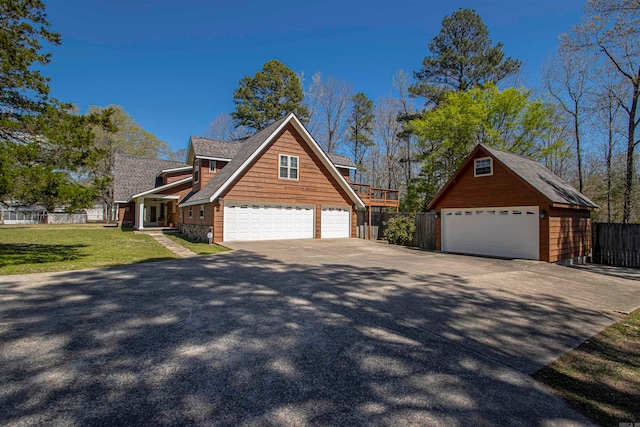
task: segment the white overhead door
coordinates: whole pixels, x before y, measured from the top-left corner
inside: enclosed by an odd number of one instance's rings
[[[314,234],[314,212],[313,207],[260,203],[225,202],[224,213],[223,241],[275,240],[313,238]]]
[[[351,234],[351,211],[349,207],[323,207],[321,213],[321,238],[348,238]]]
[[[539,210],[537,206],[527,207],[473,208],[463,209],[441,209],[441,247],[443,251],[505,257],[512,258],[539,259]]]

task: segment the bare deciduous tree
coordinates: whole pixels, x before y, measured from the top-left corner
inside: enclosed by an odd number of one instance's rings
[[[374,137],[377,142],[377,151],[379,151],[382,162],[382,167],[384,171],[384,186],[387,188],[398,188],[402,180],[402,167],[400,162],[402,154],[403,142],[401,139],[400,134],[402,127],[397,118],[401,105],[398,99],[389,97],[379,100],[375,113],[374,123],[373,127],[374,131]]]
[[[351,85],[333,76],[329,76],[323,79],[321,73],[317,73],[312,76],[312,81],[307,95],[310,114],[309,130],[321,146],[328,152],[336,152],[343,142],[347,128],[349,124],[348,120],[349,110],[354,93]]]
[[[583,130],[582,125],[587,115],[587,107],[586,103],[591,57],[584,52],[575,52],[562,46],[556,55],[544,64],[543,73],[543,83],[546,89],[557,102],[565,114],[569,116],[571,121],[571,133],[575,149],[579,191],[583,192],[583,175],[581,138]]]
[[[249,136],[250,132],[245,128],[241,126],[237,127],[236,126],[233,119],[229,114],[221,113],[212,121],[204,136],[208,138],[226,141],[236,141]]]
[[[563,44],[567,49],[574,51],[587,50],[603,59],[603,64],[612,66],[624,83],[624,88],[614,94],[620,106],[626,115],[626,156],[625,185],[623,211],[623,222],[628,223],[631,217],[635,176],[635,149],[640,142],[636,137],[636,131],[640,121],[639,115],[640,87],[640,2],[636,0],[589,0],[585,7],[585,18],[583,22],[574,27],[571,34],[564,37]]]

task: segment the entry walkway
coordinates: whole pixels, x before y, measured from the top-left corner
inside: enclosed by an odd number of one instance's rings
[[[197,255],[196,253],[166,237],[162,229],[155,230],[148,230],[136,231],[136,233],[147,234],[151,236],[152,238],[172,252],[182,258],[192,257]]]

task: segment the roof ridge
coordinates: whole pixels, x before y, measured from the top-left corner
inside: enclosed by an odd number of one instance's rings
[[[241,142],[241,140],[228,140],[215,138],[203,137],[205,136],[190,135],[190,138],[197,138],[206,140],[210,141],[219,142],[225,143],[234,144]]]
[[[145,160],[162,161],[162,162],[179,163],[183,164],[187,164],[178,160],[172,160],[157,158],[144,156],[132,155],[133,154],[120,153],[116,152],[115,155],[118,156],[127,157]]]

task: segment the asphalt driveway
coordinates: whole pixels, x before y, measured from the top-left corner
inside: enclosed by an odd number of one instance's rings
[[[0,424],[21,425],[61,424],[68,425],[365,425],[582,425],[588,422],[541,388],[528,375],[592,335],[640,305],[640,277],[634,270],[602,269],[599,273],[536,262],[497,260],[423,252],[353,239],[349,240],[237,243],[233,252],[210,256],[89,271],[0,277]]]

